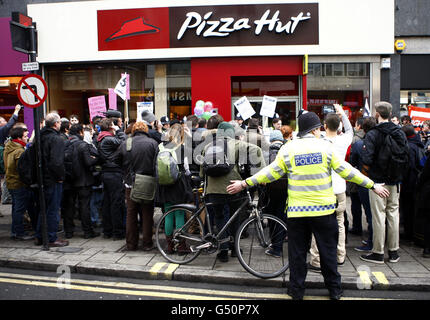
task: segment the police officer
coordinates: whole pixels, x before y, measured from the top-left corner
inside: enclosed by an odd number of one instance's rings
[[[227,191],[232,194],[239,192],[246,187],[276,181],[286,174],[288,178],[287,224],[288,228],[288,249],[290,268],[290,286],[288,293],[293,299],[302,300],[304,295],[307,270],[306,257],[310,247],[311,234],[314,233],[321,259],[321,271],[331,299],[339,300],[342,296],[341,277],[337,270],[337,256],[338,226],[335,214],[336,204],[336,198],[333,192],[331,174],[332,169],[346,180],[372,190],[381,197],[386,197],[390,194],[386,189],[378,185],[351,166],[337,155],[331,143],[320,138],[320,131],[321,123],[319,117],[313,112],[307,112],[299,116],[298,121],[299,130],[298,137],[282,147],[279,152],[275,161],[248,179],[241,181],[234,181],[227,187]]]

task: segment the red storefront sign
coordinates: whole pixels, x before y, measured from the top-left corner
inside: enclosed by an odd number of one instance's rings
[[[108,10],[97,10],[98,26],[98,43],[99,51],[114,50],[198,47],[239,46],[272,45],[310,45],[319,44],[319,37],[318,4],[312,3],[305,3],[301,4],[242,5],[206,6]]]

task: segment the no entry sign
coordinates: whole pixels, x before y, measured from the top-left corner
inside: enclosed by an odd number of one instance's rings
[[[32,108],[36,108],[43,104],[47,97],[47,87],[46,83],[43,78],[38,75],[33,74],[29,74],[21,79],[18,85],[17,90],[18,97],[23,105]]]

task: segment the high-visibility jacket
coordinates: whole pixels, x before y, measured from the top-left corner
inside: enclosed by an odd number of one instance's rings
[[[339,157],[334,150],[333,144],[325,140],[315,138],[311,133],[301,138],[297,138],[286,144],[280,149],[274,162],[267,166],[251,177],[246,180],[247,184],[251,186],[262,183],[269,183],[279,179],[286,174],[288,178],[288,186],[287,213],[289,218],[300,217],[312,217],[332,214],[336,208],[336,198],[333,191],[331,173],[332,169],[346,180],[367,188],[373,188],[374,182],[362,174],[356,169]]]

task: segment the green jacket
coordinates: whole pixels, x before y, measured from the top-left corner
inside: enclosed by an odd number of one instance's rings
[[[18,160],[22,154],[26,150],[22,145],[18,143],[13,141],[9,141],[5,146],[4,154],[4,158],[6,183],[8,189],[19,189],[26,186],[19,178],[19,175],[17,169]]]
[[[256,172],[265,167],[265,163],[261,148],[255,145],[242,141],[233,139],[229,137],[226,137],[227,141],[228,155],[234,155],[235,163],[236,164],[230,173],[224,176],[218,177],[207,177],[206,186],[206,194],[229,194],[226,190],[227,186],[231,184],[231,180],[240,180],[244,179],[240,176],[238,163],[243,163],[251,160],[251,164],[255,165],[255,170]],[[200,176],[204,177],[202,165],[200,171]],[[209,146],[209,145],[209,144],[203,149],[203,156]]]

